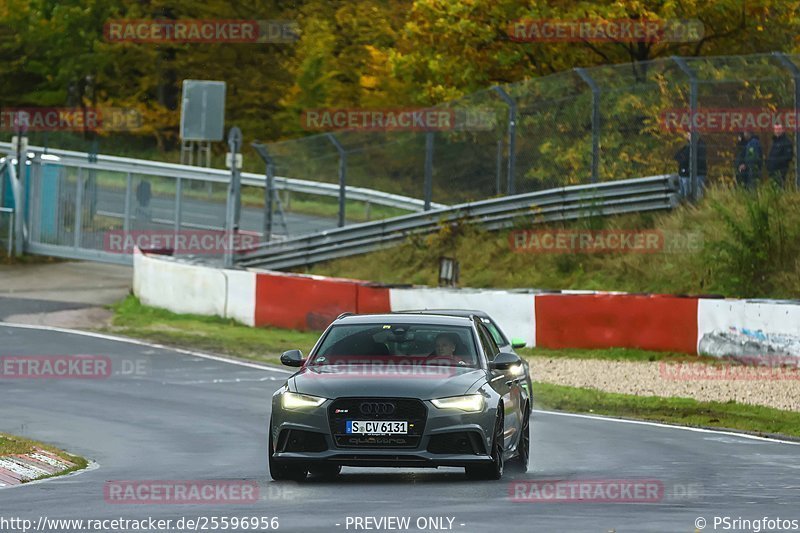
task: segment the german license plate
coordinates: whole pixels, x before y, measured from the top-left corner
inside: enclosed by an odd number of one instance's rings
[[[362,421],[348,420],[346,423],[346,434],[352,434],[375,435],[394,434],[408,434],[408,421]]]

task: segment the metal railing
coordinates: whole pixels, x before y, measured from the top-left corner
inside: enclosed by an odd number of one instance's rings
[[[230,179],[230,170],[218,169],[98,154],[90,161],[90,153],[53,149],[37,146],[28,146],[28,153],[46,154],[51,157],[50,161],[69,166],[81,166],[92,169],[126,173],[220,183],[227,183]],[[357,201],[411,211],[422,211],[424,207],[424,200],[362,187],[346,186],[346,198],[351,201]],[[285,177],[275,176],[274,186],[276,190],[339,198],[339,186],[329,183]],[[243,172],[242,185],[265,187],[265,175]],[[0,152],[11,154],[11,143],[0,142]],[[444,204],[433,204],[434,207],[444,207]]]
[[[199,230],[214,232],[230,231],[228,219],[231,171],[103,155],[89,157],[88,153],[47,149],[30,145],[20,166],[9,143],[0,143],[0,156],[4,150],[8,155],[0,159],[0,179],[13,185],[4,195],[14,193],[15,205],[23,205],[25,209],[17,209],[15,236],[17,254],[26,252],[68,258],[130,264],[133,258],[129,251],[110,250],[110,240],[119,236],[164,235]],[[278,177],[272,179],[274,203],[281,205],[277,192],[293,192],[293,209],[280,209],[283,233],[265,236],[266,200],[266,176],[242,172],[237,202],[236,228],[265,241],[312,233],[337,226],[336,205],[341,203],[343,191],[348,202],[364,202],[366,206],[360,219],[386,217],[410,211],[421,211],[425,206],[423,200],[362,188],[333,186],[327,183]],[[369,206],[385,206],[379,211]]]
[[[10,257],[12,254],[13,249],[14,221],[14,209],[5,207],[0,207],[0,241],[5,240],[5,244],[6,254]],[[4,223],[7,227],[6,231],[3,231]],[[5,234],[5,239],[2,238]],[[6,222],[3,222],[5,218]]]
[[[279,243],[265,244],[256,249],[239,255],[236,262],[241,266],[275,269],[294,267],[373,251],[400,241],[412,235],[435,232],[446,223],[466,223],[479,224],[488,229],[507,227],[523,218],[532,224],[568,220],[584,217],[672,209],[679,203],[677,175],[660,175],[645,178],[621,180],[596,184],[572,186],[457,205],[447,208],[339,228],[304,237],[288,239]]]

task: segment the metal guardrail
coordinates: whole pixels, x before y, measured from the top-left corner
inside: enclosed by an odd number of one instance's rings
[[[352,225],[302,237],[288,239],[279,243],[265,244],[254,250],[239,254],[236,261],[239,266],[275,269],[294,267],[373,251],[390,245],[411,235],[435,232],[443,224],[458,222],[477,223],[491,230],[509,226],[519,217],[528,216],[536,223],[575,219],[591,215],[606,215],[670,209],[679,203],[677,175],[661,175],[649,177],[566,187],[458,205],[417,214],[406,215],[385,220]]]
[[[58,159],[53,161],[72,166],[80,166],[88,169],[101,170],[203,181],[207,182],[228,183],[230,179],[230,170],[209,168],[98,154],[95,161],[89,162],[89,153],[46,148],[38,146],[28,146],[28,152],[44,154]],[[398,195],[361,187],[346,186],[346,196],[348,200],[359,201],[412,211],[422,211],[424,207],[424,200]],[[276,189],[338,198],[340,185],[336,184],[276,176],[274,180]],[[265,187],[265,175],[253,173],[242,173],[242,185]],[[11,143],[0,142],[0,152],[10,154],[12,150]],[[431,204],[435,208],[444,208],[445,204]]]

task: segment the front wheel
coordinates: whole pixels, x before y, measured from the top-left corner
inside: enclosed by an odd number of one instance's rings
[[[517,446],[518,451],[518,455],[511,460],[514,466],[518,468],[523,472],[527,472],[530,460],[530,409],[526,408],[523,420],[519,442]]]
[[[467,476],[472,479],[483,480],[498,480],[502,478],[504,467],[503,452],[504,454],[504,422],[503,418],[502,407],[498,407],[498,416],[496,422],[492,443],[491,454],[492,462],[484,465],[472,465],[465,468]]]
[[[308,467],[302,464],[286,463],[278,460],[274,458],[274,448],[273,439],[272,422],[270,419],[269,430],[269,440],[268,459],[270,476],[276,481],[300,481],[306,479],[308,472]]]

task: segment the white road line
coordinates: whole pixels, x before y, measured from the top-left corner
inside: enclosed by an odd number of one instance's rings
[[[219,356],[195,351],[158,344],[140,340],[98,333],[51,326],[20,324],[13,324],[4,322],[0,322],[0,326],[14,328],[39,330],[86,336],[89,337],[155,348],[203,358],[235,365],[280,373],[292,374],[295,372],[268,365],[251,362],[240,361]]]
[[[611,417],[606,416],[581,414],[542,410],[534,409],[533,412],[541,414],[590,419],[599,421],[641,425],[670,429],[731,436],[740,438],[772,443],[800,446],[800,442],[783,440],[776,438],[764,437],[730,431],[674,425],[662,423]]]

